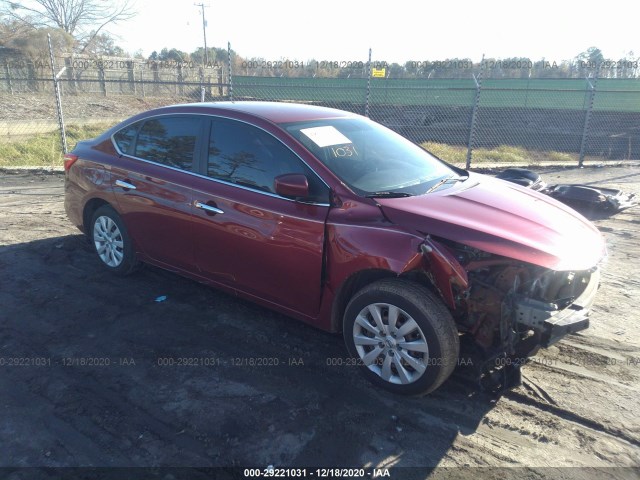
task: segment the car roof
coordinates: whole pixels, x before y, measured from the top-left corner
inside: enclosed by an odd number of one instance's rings
[[[284,123],[302,121],[309,121],[332,118],[344,118],[357,116],[355,114],[341,110],[315,105],[302,104],[283,102],[245,101],[231,102],[233,101],[227,101],[223,102],[208,102],[177,105],[169,108],[176,108],[185,107],[208,110],[208,113],[220,113],[220,110],[231,110],[248,114],[264,118],[274,123]]]

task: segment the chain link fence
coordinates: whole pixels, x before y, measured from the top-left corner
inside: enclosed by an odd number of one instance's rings
[[[16,65],[5,63],[0,74],[0,163],[4,159],[6,163],[15,162],[21,153],[18,143],[23,139],[45,132],[57,132],[59,128],[54,89],[50,69],[45,69],[46,62],[40,64],[24,62]],[[39,149],[44,157],[50,162],[59,161],[59,141],[54,136],[50,137],[49,141],[42,141]]]
[[[203,66],[187,62],[159,62],[120,58],[101,59],[78,57],[54,58],[49,61],[0,61],[0,165],[16,162],[23,144],[38,140],[47,154],[39,163],[37,158],[25,158],[23,162],[36,164],[59,163],[62,142],[57,136],[60,130],[69,138],[69,145],[137,113],[156,107],[178,103],[227,100],[293,102],[327,106],[369,116],[454,164],[469,166],[487,162],[534,164],[544,162],[573,162],[640,159],[640,78],[610,78],[598,69],[582,69],[583,78],[532,78],[531,73],[502,78],[484,62],[456,72],[455,78],[442,78],[425,71],[413,78],[401,78],[397,70],[379,61],[332,62],[246,61],[230,56],[228,61]],[[56,110],[56,83],[60,94],[61,111]]]

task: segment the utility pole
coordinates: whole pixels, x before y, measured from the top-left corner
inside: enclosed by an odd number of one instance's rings
[[[202,3],[198,3],[200,4],[193,4],[196,6],[201,8],[202,16],[203,35],[204,39],[204,58],[203,56],[205,66],[209,63],[208,60],[207,44],[206,33],[206,28],[205,11],[205,7],[209,6]]]

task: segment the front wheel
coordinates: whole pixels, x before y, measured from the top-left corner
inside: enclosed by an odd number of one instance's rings
[[[126,228],[121,218],[115,210],[110,205],[104,205],[97,209],[92,218],[90,230],[91,238],[94,248],[103,265],[112,272],[119,275],[126,275],[132,272],[138,264],[131,240],[129,236]]]
[[[424,286],[403,279],[393,278],[375,282],[356,293],[347,306],[343,321],[343,331],[346,344],[350,354],[361,362],[363,373],[371,382],[395,393],[410,395],[424,395],[438,388],[450,375],[455,367],[459,352],[458,332],[451,314],[438,298]]]

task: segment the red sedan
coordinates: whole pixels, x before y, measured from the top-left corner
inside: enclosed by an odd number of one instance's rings
[[[598,264],[605,254],[604,239],[591,223],[569,208],[548,197],[510,183],[455,168],[388,129],[357,114],[315,106],[260,102],[225,102],[171,106],[142,113],[127,120],[94,139],[81,142],[65,158],[67,215],[89,238],[103,266],[119,275],[129,274],[143,261],[242,296],[328,331],[342,331],[349,352],[371,381],[395,393],[426,394],[441,386],[456,366],[461,338],[468,339],[492,371],[515,364],[566,335],[588,327],[588,312],[599,282]]]

